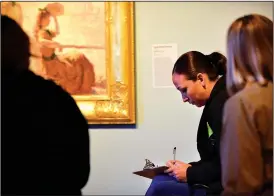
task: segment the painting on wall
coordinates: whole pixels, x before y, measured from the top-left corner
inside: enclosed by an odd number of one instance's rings
[[[134,24],[133,2],[40,2],[1,2],[1,13],[8,15],[16,20],[20,24],[30,37],[31,41],[31,51],[32,55],[30,69],[37,74],[47,79],[52,80],[62,87],[73,96],[82,112],[85,116],[90,124],[135,124],[135,90],[134,45]]]

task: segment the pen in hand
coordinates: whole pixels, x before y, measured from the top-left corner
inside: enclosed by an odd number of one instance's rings
[[[173,152],[173,160],[174,160],[173,164],[175,164],[176,160],[176,147],[174,147]]]
[[[174,174],[172,173],[173,171],[172,163],[174,166],[176,162],[176,147],[174,147],[173,152],[173,162],[172,160],[168,162],[167,161],[167,165],[168,169],[163,172],[167,173],[172,176]]]

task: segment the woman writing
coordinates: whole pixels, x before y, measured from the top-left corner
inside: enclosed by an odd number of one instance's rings
[[[169,174],[156,176],[153,180],[146,194],[147,196],[166,195],[179,195],[186,196],[191,194],[191,186],[198,183],[203,184],[208,186],[210,191],[215,194],[219,194],[222,190],[221,181],[221,170],[219,154],[219,143],[222,124],[222,114],[224,104],[228,97],[226,90],[225,78],[220,76],[225,74],[226,58],[219,53],[215,52],[209,55],[205,55],[197,51],[191,51],[182,55],[175,64],[172,73],[172,79],[176,88],[181,94],[183,102],[186,102],[199,107],[205,106],[201,117],[197,135],[197,146],[201,159],[199,162],[186,163],[181,161],[168,161],[166,165],[170,168],[166,171]]]

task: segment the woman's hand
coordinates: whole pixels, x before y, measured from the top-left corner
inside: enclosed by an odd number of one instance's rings
[[[73,66],[65,57],[61,56],[57,57],[59,58],[60,62],[64,63],[67,67],[73,67]]]
[[[186,182],[187,180],[187,170],[190,166],[191,168],[191,165],[183,162],[179,162],[177,163],[176,161],[175,166],[175,167],[173,171],[174,176],[174,178],[175,176],[178,181],[182,181]]]
[[[167,168],[168,167],[169,167],[165,172],[165,173],[169,173],[168,174],[173,176],[179,181],[185,181],[185,182],[187,181],[186,172],[189,166],[190,168],[191,166],[192,165],[183,162],[181,161],[175,160],[177,161],[171,160],[166,163]]]
[[[169,173],[167,174],[172,175],[175,165],[174,166],[175,161],[173,160],[169,160],[166,164],[166,165],[168,168],[169,169],[165,170],[165,173]]]
[[[169,175],[173,175],[172,172],[173,174],[173,170],[174,170],[176,165],[175,164],[175,163],[179,163],[182,161],[176,160],[169,160],[166,164],[166,165],[168,168],[165,172],[165,173],[169,173]]]

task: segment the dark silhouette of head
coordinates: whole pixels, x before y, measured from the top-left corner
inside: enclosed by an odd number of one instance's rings
[[[27,70],[29,67],[30,59],[29,61],[30,55],[30,41],[28,36],[20,26],[19,24],[12,19],[6,16],[1,15],[1,69],[3,70],[20,71]]]
[[[204,105],[209,97],[212,89],[219,78],[220,75],[224,75],[226,71],[226,57],[221,54],[217,52],[214,52],[209,55],[204,55],[203,53],[196,51],[189,51],[179,57],[175,64],[172,72],[172,76],[173,82],[176,88],[181,92],[183,101],[188,102],[197,106],[200,107]]]

